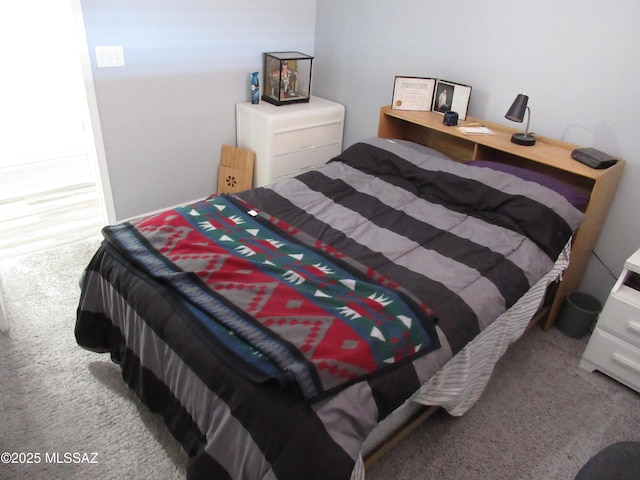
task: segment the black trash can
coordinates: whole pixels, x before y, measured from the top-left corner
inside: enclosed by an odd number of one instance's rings
[[[602,307],[599,301],[593,297],[583,292],[571,292],[567,296],[556,324],[557,328],[564,334],[570,337],[577,338],[581,338],[588,334],[601,311]]]

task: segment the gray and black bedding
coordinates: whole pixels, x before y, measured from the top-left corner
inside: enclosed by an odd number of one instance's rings
[[[319,169],[275,184],[231,195],[216,195],[195,203],[104,229],[104,242],[85,271],[75,331],[78,344],[93,351],[110,353],[127,383],[150,409],[159,414],[190,456],[187,478],[349,479],[365,438],[377,423],[402,404],[455,355],[517,301],[550,270],[584,217],[562,197],[537,185],[512,176],[456,163],[433,151],[407,142],[372,139],[354,145]]]

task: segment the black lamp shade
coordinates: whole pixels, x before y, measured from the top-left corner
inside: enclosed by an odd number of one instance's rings
[[[528,96],[524,94],[518,94],[516,98],[508,111],[505,116],[508,119],[515,122],[522,123],[525,115],[528,101]]]
[[[512,135],[511,141],[516,144],[526,146],[533,146],[537,140],[533,134],[529,134],[530,110],[528,106],[528,96],[524,94],[518,94],[516,98],[505,116],[508,119],[515,122],[522,123],[526,113],[527,115],[527,121],[524,133],[516,133]]]

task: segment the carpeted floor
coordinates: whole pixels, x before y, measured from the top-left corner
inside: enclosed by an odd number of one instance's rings
[[[74,342],[73,331],[79,276],[99,243],[96,238],[46,252],[0,262],[0,289],[3,293],[11,330],[0,337],[0,452],[15,452],[14,460],[32,460],[32,464],[0,463],[0,479],[185,479],[186,456],[158,418],[147,411],[121,381],[118,368],[107,357],[82,350]],[[601,374],[583,371],[577,366],[587,341],[568,338],[556,330],[546,333],[534,328],[512,347],[498,365],[487,391],[476,405],[464,417],[452,418],[441,411],[369,470],[367,480],[436,479],[440,480],[489,479],[572,479],[586,461],[603,448],[617,441],[640,440],[640,395]]]

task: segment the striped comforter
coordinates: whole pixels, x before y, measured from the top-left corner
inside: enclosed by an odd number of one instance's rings
[[[107,239],[85,271],[75,336],[81,346],[99,352],[109,352],[122,369],[124,379],[151,410],[163,415],[170,430],[190,455],[188,478],[306,479],[350,479],[364,440],[376,424],[436,377],[444,365],[485,331],[529,290],[546,278],[583,217],[561,197],[539,186],[505,174],[455,163],[428,149],[403,142],[373,139],[354,145],[322,168],[267,187],[242,192],[236,196],[276,229],[286,224],[295,241],[357,270],[400,286],[410,297],[429,306],[435,315],[439,348],[378,375],[366,375],[332,395],[307,400],[271,381],[257,382],[245,373],[226,349],[216,350],[214,342],[206,341],[197,326],[202,313],[185,299],[170,283],[140,266],[118,242]],[[173,268],[180,262],[164,259]]]

